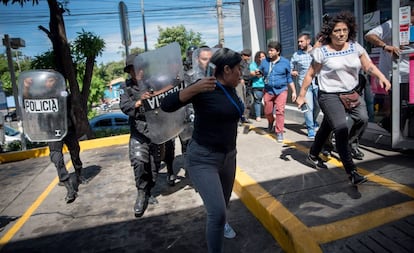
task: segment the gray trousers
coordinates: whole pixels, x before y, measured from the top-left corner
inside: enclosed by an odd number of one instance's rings
[[[227,153],[216,152],[204,146],[200,145],[195,140],[190,140],[187,151],[186,160],[186,168],[189,172],[190,178],[195,188],[199,193],[202,199],[207,212],[207,221],[206,232],[208,252],[213,253],[219,253],[223,251],[224,227],[226,220],[226,211],[230,198],[235,178],[236,164],[236,157],[237,151],[235,149]]]

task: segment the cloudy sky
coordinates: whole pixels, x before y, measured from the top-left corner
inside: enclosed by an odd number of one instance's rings
[[[204,41],[210,46],[218,44],[218,28],[216,7],[216,0],[204,0],[194,1],[177,0],[173,1],[169,0],[144,0],[145,23],[148,48],[153,49],[158,36],[158,27],[166,28],[180,25],[184,25],[188,31],[200,32]],[[108,0],[70,0],[67,6],[70,12],[64,14],[65,23],[68,40],[74,40],[82,29],[99,36],[106,41],[106,47],[102,56],[97,59],[98,63],[122,60],[121,52],[126,52],[122,44],[118,6],[120,1]],[[51,48],[51,43],[45,34],[37,28],[40,24],[48,29],[49,17],[49,9],[45,0],[40,0],[38,5],[27,4],[22,7],[18,5],[0,5],[0,35],[3,39],[5,33],[12,37],[25,39],[26,47],[21,49],[24,55],[33,56],[41,54]],[[225,46],[238,51],[242,50],[242,43],[239,1],[229,1],[223,0]],[[144,49],[144,42],[141,6],[141,0],[123,0],[127,7],[132,44],[130,48],[139,47]],[[4,53],[4,45],[0,52]]]

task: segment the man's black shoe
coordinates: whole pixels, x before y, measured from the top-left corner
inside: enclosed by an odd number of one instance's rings
[[[272,122],[271,125],[269,122],[268,125],[267,131],[270,133],[275,133],[275,128]]]
[[[241,123],[245,123],[248,124],[252,123],[249,119],[243,118],[241,121]]]
[[[317,169],[326,169],[328,168],[324,162],[319,156],[315,156],[311,154],[308,154],[306,161],[313,167]]]
[[[361,175],[355,170],[353,171],[352,171],[349,177],[350,180],[352,184],[357,185],[361,184],[367,181],[367,178],[366,177]]]
[[[148,198],[146,195],[145,191],[139,189],[138,194],[134,207],[135,218],[136,217],[142,217],[148,205]]]
[[[169,186],[174,186],[175,184],[176,176],[173,174],[167,174],[167,182]]]
[[[351,147],[351,154],[352,158],[358,160],[362,160],[364,156],[364,153],[359,150],[358,147]]]

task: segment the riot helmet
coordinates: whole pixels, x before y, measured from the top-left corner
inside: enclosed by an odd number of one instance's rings
[[[185,65],[188,69],[192,68],[192,56],[194,51],[198,49],[198,47],[194,45],[190,45],[187,50],[186,52],[186,56]]]

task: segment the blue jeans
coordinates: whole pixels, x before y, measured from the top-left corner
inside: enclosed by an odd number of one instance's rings
[[[324,144],[327,140],[332,130],[335,134],[335,142],[338,153],[345,169],[349,175],[356,167],[352,159],[350,149],[349,142],[352,142],[364,130],[368,120],[367,108],[363,97],[358,97],[361,104],[350,111],[346,112],[344,107],[337,94],[319,92],[319,104],[324,114],[324,117],[320,127],[315,137],[315,139],[309,153],[317,157],[321,151]],[[354,124],[350,132],[348,131],[347,118],[346,120],[347,112],[352,119],[353,119]]]
[[[305,123],[308,133],[313,132],[315,127],[318,125],[317,120],[318,115],[320,111],[319,105],[318,102],[318,86],[314,85],[310,85],[307,91],[305,96],[306,102],[308,106],[308,111],[304,113]]]
[[[253,88],[254,101],[254,105],[255,117],[261,117],[262,111],[262,103],[263,93],[263,89]]]
[[[199,193],[202,199],[207,212],[207,221],[206,232],[208,251],[210,253],[218,253],[223,252],[224,228],[226,220],[226,211],[230,198],[235,178],[236,164],[236,157],[237,151],[235,149],[227,153],[217,152],[207,147],[200,145],[195,141],[191,139],[188,146],[185,163],[185,167],[189,172],[190,178],[195,188]]]

